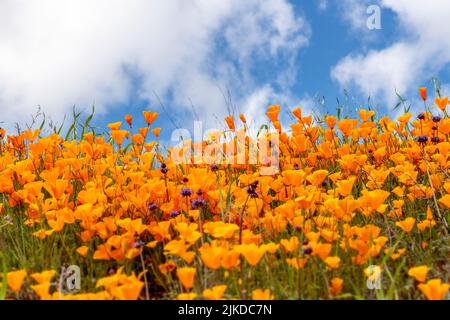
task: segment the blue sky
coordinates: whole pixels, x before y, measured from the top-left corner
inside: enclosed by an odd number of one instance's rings
[[[243,112],[255,126],[264,121],[264,112],[269,104],[281,104],[286,111],[300,105],[307,111],[336,113],[337,97],[345,107],[344,114],[351,114],[356,107],[368,105],[367,100],[371,96],[371,107],[383,114],[389,113],[396,102],[395,90],[410,100],[414,111],[418,103],[416,89],[425,85],[432,89],[432,77],[436,76],[442,81],[445,95],[450,87],[450,33],[443,24],[450,14],[450,3],[444,0],[317,0],[215,1],[193,0],[149,1],[133,0],[129,2],[99,0],[94,2],[82,0],[75,4],[69,1],[43,0],[36,4],[10,0],[0,2],[0,103],[3,109],[3,126],[9,127],[13,122],[26,122],[39,105],[55,122],[61,122],[64,114],[69,114],[73,105],[82,110],[88,110],[93,103],[97,109],[96,124],[100,126],[119,119],[128,113],[134,115],[136,127],[143,123],[140,115],[142,110],[152,110],[161,113],[156,125],[163,128],[162,138],[166,140],[176,126],[192,129],[194,119],[203,120],[205,128],[221,127],[220,119],[229,113]],[[381,11],[381,30],[369,30],[365,24],[369,16],[366,11],[368,5],[377,5]],[[282,113],[282,119],[288,120],[287,113]]]

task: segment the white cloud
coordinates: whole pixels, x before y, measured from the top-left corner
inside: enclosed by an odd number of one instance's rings
[[[284,93],[277,92],[270,86],[266,85],[258,88],[242,102],[243,110],[246,110],[246,116],[247,122],[251,130],[256,131],[259,129],[261,124],[265,123],[269,123],[269,121],[265,115],[266,108],[260,106],[266,106],[272,104],[280,105],[281,107],[279,118],[284,131],[290,131],[290,125],[295,122],[294,117],[291,113],[292,110],[300,106],[304,115],[311,115],[316,105],[314,99],[308,96],[304,97],[300,99],[295,97],[295,95],[290,92],[282,92]]]
[[[282,80],[284,72],[289,77],[289,68],[299,49],[307,44],[309,33],[307,24],[303,18],[296,15],[287,0],[247,1],[185,0],[160,1],[156,0],[98,0],[94,1],[44,0],[35,1],[15,0],[1,0],[0,5],[0,105],[3,121],[12,122],[28,117],[39,105],[54,118],[59,119],[75,105],[81,108],[88,108],[94,102],[100,112],[107,112],[110,105],[126,102],[131,92],[132,84],[131,69],[141,80],[139,91],[142,98],[153,98],[153,91],[176,104],[189,108],[189,98],[205,118],[215,114],[223,115],[226,109],[220,88],[230,88],[238,102],[245,101],[247,96],[262,85],[252,71],[260,62],[283,65],[277,76]],[[281,82],[268,85],[291,85]]]
[[[367,13],[366,15],[367,3],[368,0],[342,0],[338,2],[338,5],[342,14],[343,19],[348,22],[353,30],[365,31],[366,27]]]
[[[450,2],[445,0],[430,0],[425,4],[420,0],[383,0],[381,4],[384,10],[391,9],[397,16],[398,22],[402,37],[390,46],[380,50],[372,50],[365,53],[353,53],[343,58],[332,70],[331,75],[341,86],[356,86],[363,94],[375,96],[391,104],[395,101],[395,89],[403,94],[422,85],[424,81],[428,81],[438,72],[444,69],[450,62],[450,28],[446,27],[444,22],[450,15]]]
[[[318,3],[318,9],[322,11],[323,11],[327,10],[328,6],[328,1],[326,0],[319,0]]]

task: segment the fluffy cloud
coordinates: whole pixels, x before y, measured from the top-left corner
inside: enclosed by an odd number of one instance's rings
[[[342,86],[356,86],[363,94],[375,96],[389,103],[394,103],[396,90],[403,94],[427,81],[450,64],[450,28],[446,28],[443,23],[450,14],[450,2],[445,0],[430,0],[425,4],[420,0],[381,0],[382,8],[391,10],[396,14],[399,27],[397,31],[402,35],[398,41],[387,47],[379,50],[372,50],[362,53],[354,53],[343,58],[332,70],[332,77]]]
[[[299,49],[307,45],[309,35],[308,26],[303,17],[296,15],[291,5],[285,0],[269,0],[265,1],[175,0],[168,1],[150,0],[99,0],[95,1],[43,0],[36,1],[14,0],[2,0],[0,4],[0,106],[2,113],[0,121],[11,122],[30,115],[40,105],[47,114],[58,120],[75,105],[79,108],[89,108],[94,102],[99,112],[108,112],[111,105],[127,102],[132,92],[138,92],[139,97],[153,99],[155,92],[171,105],[190,108],[190,100],[207,119],[214,114],[223,115],[226,109],[221,90],[230,89],[238,103],[244,103],[253,92],[262,86],[288,91],[293,79],[291,67]],[[273,75],[259,74],[258,66],[262,64],[279,72]]]

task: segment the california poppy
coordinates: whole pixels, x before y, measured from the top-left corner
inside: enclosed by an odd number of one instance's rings
[[[273,300],[274,297],[273,296],[269,289],[261,290],[262,289],[257,289],[252,292],[252,299],[255,300]]]
[[[419,284],[418,287],[427,298],[427,299],[432,300],[443,300],[445,297],[449,289],[449,284],[445,283],[442,282],[441,279],[431,279],[424,284],[424,283]]]
[[[22,286],[24,280],[27,274],[25,270],[17,270],[19,271],[14,271],[8,272],[7,277],[7,281],[8,285],[13,292],[19,292]]]
[[[191,289],[193,286],[196,269],[194,268],[188,268],[185,267],[181,268],[177,268],[176,274],[177,273],[178,278],[186,290],[187,289]]]
[[[205,289],[203,292],[203,296],[211,300],[218,300],[222,299],[224,293],[227,288],[227,286],[225,285],[217,285],[219,286],[215,286],[210,289]]]
[[[155,120],[158,116],[159,114],[157,112],[143,111],[142,113],[148,126],[150,126]]]
[[[420,95],[423,101],[424,99],[424,102],[427,98],[427,88],[425,87],[420,87],[419,90]]]
[[[408,272],[408,275],[415,278],[416,280],[420,282],[424,282],[429,271],[429,268],[426,266],[418,266],[416,267],[410,268]]]
[[[448,97],[444,97],[442,98],[437,98],[436,97],[435,102],[437,106],[440,110],[445,111],[448,104]]]
[[[132,116],[130,114],[126,114],[128,115],[124,115],[126,116],[124,117],[129,126],[132,127]]]

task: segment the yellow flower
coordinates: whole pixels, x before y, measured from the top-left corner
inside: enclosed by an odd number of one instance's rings
[[[344,280],[343,279],[338,277],[334,277],[331,281],[330,293],[335,296],[339,294],[342,290]]]
[[[260,247],[259,247],[253,243],[249,244],[245,244],[239,246],[235,249],[243,255],[248,263],[252,266],[254,266],[258,264],[262,257],[265,253],[265,249]]]
[[[425,87],[420,87],[419,90],[420,95],[423,101],[424,99],[424,102],[427,98],[427,88]]]
[[[402,229],[403,230],[407,233],[410,233],[412,230],[416,221],[415,218],[410,217],[408,218],[404,219],[406,220],[396,222],[395,225]]]
[[[294,252],[296,249],[299,243],[299,242],[298,238],[294,236],[295,237],[291,237],[288,241],[287,239],[282,239],[280,242],[280,243],[284,248],[287,252]]]
[[[55,276],[56,272],[57,271],[51,270],[47,270],[40,273],[35,273],[31,274],[31,277],[39,284],[47,283],[51,281],[51,279]]]
[[[14,271],[8,272],[7,277],[7,281],[8,285],[13,292],[19,292],[22,286],[24,280],[27,274],[25,270],[17,270],[19,271]]]
[[[177,297],[176,299],[179,300],[194,300],[197,296],[197,294],[195,293],[180,293]]]
[[[46,282],[38,285],[32,285],[31,287],[36,293],[40,298],[40,299],[45,300],[50,299],[51,295],[50,295],[49,291],[51,284],[50,282]]]
[[[143,111],[142,113],[148,126],[150,126],[158,116],[159,114],[157,112]]]
[[[203,292],[203,296],[211,300],[218,300],[222,299],[224,293],[227,288],[227,286],[225,285],[217,285],[219,286],[215,286],[210,289],[205,289]]]
[[[439,203],[446,207],[446,208],[450,208],[450,194],[447,194],[445,195],[439,199]]]
[[[80,246],[80,247],[76,249],[76,252],[79,254],[84,257],[86,256],[89,249],[87,246]]]
[[[273,300],[274,298],[269,289],[265,289],[264,291],[260,289],[257,289],[252,292],[252,299],[255,300]]]
[[[424,282],[429,271],[429,269],[427,266],[423,265],[424,266],[420,266],[414,267],[409,269],[408,274],[410,276],[414,278],[418,281],[420,282]]]
[[[336,269],[339,268],[340,262],[340,258],[336,256],[331,256],[333,257],[327,257],[325,260],[326,265],[332,269]]]
[[[442,109],[440,110],[445,111],[446,107],[448,103],[448,97],[443,97],[441,98],[437,98],[436,97],[435,102],[439,109]]]
[[[194,279],[196,271],[196,270],[197,269],[193,268],[183,267],[185,268],[178,268],[176,272],[178,278],[184,287],[184,288],[189,289],[193,287]]]
[[[144,283],[140,281],[136,281],[131,283],[126,284],[116,287],[111,290],[111,294],[116,298],[120,300],[137,300],[142,289],[144,285]]]
[[[441,279],[431,279],[425,284],[419,284],[418,287],[427,298],[427,299],[432,300],[443,300],[445,297],[447,293],[449,288],[449,284],[446,283],[442,283]]]

